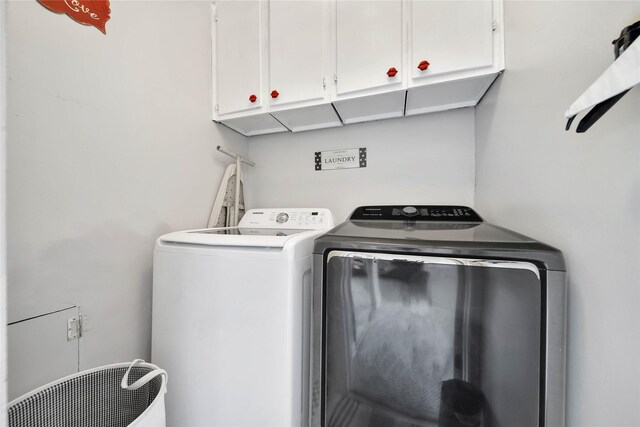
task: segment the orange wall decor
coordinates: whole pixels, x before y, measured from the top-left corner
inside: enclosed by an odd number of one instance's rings
[[[93,26],[100,30],[102,33],[106,34],[106,23],[110,18],[110,5],[109,0],[38,0],[38,2],[48,9],[56,13],[60,14],[64,13],[80,24]]]

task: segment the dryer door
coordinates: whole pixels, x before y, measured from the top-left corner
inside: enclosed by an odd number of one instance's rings
[[[539,426],[540,380],[544,362],[541,358],[543,289],[539,269],[533,263],[334,251],[329,254],[326,269],[324,365],[324,426],[367,426],[371,425],[416,426]]]

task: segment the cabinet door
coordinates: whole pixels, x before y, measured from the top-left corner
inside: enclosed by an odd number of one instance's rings
[[[380,92],[392,86],[401,87],[402,81],[402,4],[399,0],[372,0],[360,1],[338,0],[336,10],[337,92],[338,96],[364,90],[377,88]],[[393,77],[388,76],[388,71],[393,68],[398,71]]]
[[[215,4],[215,47],[216,51],[214,69],[216,76],[214,89],[218,116],[258,108],[263,105],[262,98],[263,94],[261,76],[261,6],[259,1],[220,1]]]
[[[307,101],[320,101],[324,99],[324,66],[323,43],[325,34],[325,2],[318,0],[298,1],[270,1],[269,6],[269,44],[270,86],[268,90],[268,94],[278,93],[276,98],[270,97],[271,106]]]
[[[414,0],[411,4],[412,9],[411,18],[411,50],[409,67],[413,81],[435,75],[464,70],[469,70],[492,66],[493,60],[493,9],[491,0],[449,1],[434,1]],[[428,61],[429,65],[426,70],[422,70],[418,67],[422,61]]]
[[[68,319],[79,316],[78,308],[76,306],[9,323],[7,330],[8,347],[7,351],[8,361],[8,398],[12,400],[36,388],[68,375],[78,372],[79,362],[79,339],[68,341],[67,336]]]

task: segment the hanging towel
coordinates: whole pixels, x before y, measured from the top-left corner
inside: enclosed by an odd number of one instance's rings
[[[575,116],[579,113],[628,90],[640,82],[640,38],[634,41],[605,71],[569,108],[565,113],[565,118],[570,118]]]

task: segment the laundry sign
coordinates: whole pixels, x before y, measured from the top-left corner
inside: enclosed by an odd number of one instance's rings
[[[366,148],[353,148],[351,149],[347,149],[315,152],[315,171],[366,167]]]

